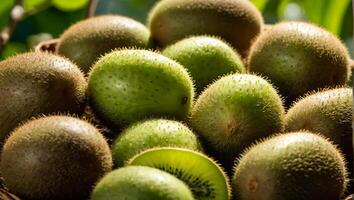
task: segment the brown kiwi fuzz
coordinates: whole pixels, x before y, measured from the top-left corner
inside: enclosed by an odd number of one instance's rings
[[[221,37],[229,43],[233,45],[242,56],[245,56],[254,39],[258,36],[262,29],[263,21],[261,14],[251,2],[243,0],[163,0],[158,2],[149,15],[149,26],[152,37],[158,46],[164,47],[192,35],[213,35]]]
[[[322,88],[333,87],[339,85],[344,85],[348,79],[349,72],[349,58],[348,51],[338,38],[321,28],[311,24],[302,22],[283,22],[276,25],[272,26],[258,37],[251,49],[248,60],[249,71],[261,74],[269,78],[274,85],[279,89],[281,95],[285,98],[288,107],[293,101],[308,92]]]
[[[11,131],[21,122],[35,116],[43,114],[59,113],[60,112],[65,113],[78,114],[82,113],[86,102],[86,92],[87,84],[83,74],[78,67],[68,60],[52,54],[36,52],[31,52],[12,57],[0,62],[0,92],[1,96],[0,101],[0,145]]]
[[[75,62],[86,74],[97,59],[101,56],[112,51],[113,49],[126,47],[149,48],[151,44],[150,41],[150,31],[142,24],[128,17],[113,15],[104,15],[87,19],[79,22],[73,25],[63,33],[57,46],[57,53],[61,54]]]
[[[1,156],[1,162],[0,166],[5,185],[11,192],[27,200],[31,199],[70,200],[86,200],[97,181],[112,169],[112,158],[109,146],[99,130],[87,122],[73,117],[65,116],[50,116],[31,120],[15,129],[5,143]]]
[[[347,168],[352,170],[353,164],[353,144],[352,139],[353,135],[352,122],[353,108],[352,110],[353,102],[353,93],[352,88],[338,88],[334,89],[329,89],[311,93],[298,101],[289,109],[285,117],[285,127],[286,131],[293,131],[306,130],[318,133],[328,138],[341,149],[347,161]],[[349,173],[351,179],[353,173]],[[352,187],[348,189],[351,193]]]

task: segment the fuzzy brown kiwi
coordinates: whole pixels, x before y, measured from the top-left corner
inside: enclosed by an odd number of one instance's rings
[[[348,51],[337,37],[315,25],[303,22],[283,22],[271,27],[258,37],[251,49],[248,60],[249,71],[258,73],[269,78],[275,86],[279,88],[280,94],[285,98],[287,107],[295,100],[306,93],[320,88],[333,87],[339,85],[344,85],[348,79],[349,71],[349,58]]]
[[[238,200],[247,200],[251,199],[264,200],[303,200],[316,199],[336,200],[340,199],[346,189],[347,181],[347,175],[344,158],[340,151],[337,147],[320,135],[305,131],[299,131],[272,136],[262,141],[255,144],[246,150],[244,154],[239,158],[235,166],[234,175],[232,179],[232,187],[234,194],[234,198]]]
[[[12,57],[0,62],[0,92],[1,96],[0,101],[0,145],[10,132],[22,121],[41,114],[48,114],[62,112],[74,114],[79,114],[83,112],[86,100],[86,92],[87,84],[83,74],[78,67],[68,60],[52,54],[37,52],[30,52]]]
[[[82,120],[73,117],[63,116],[50,116],[31,120],[14,130],[5,143],[1,156],[1,163],[0,165],[5,185],[10,191],[25,199],[43,199],[62,200],[87,199],[95,183],[106,173],[112,169],[112,158],[108,144],[100,132],[92,125]]]
[[[153,38],[157,45],[164,47],[192,35],[201,35],[205,34],[218,36],[224,39],[235,47],[242,56],[246,55],[252,42],[258,35],[261,32],[263,24],[263,19],[261,14],[251,2],[243,0],[162,0],[157,3],[155,7],[151,11],[149,17],[149,27]]]
[[[63,33],[57,47],[57,53],[61,54],[75,62],[85,73],[89,71],[94,62],[101,56],[117,48],[127,47],[148,48],[151,46],[150,39],[150,31],[142,24],[128,17],[113,15],[104,15],[87,19],[76,23]]]
[[[296,102],[288,111],[285,117],[285,128],[287,132],[293,131],[306,130],[318,133],[328,138],[339,147],[345,156],[348,163],[348,169],[352,169],[353,165],[353,144],[352,139],[353,133],[352,124],[353,108],[352,110],[353,102],[353,93],[352,88],[337,88],[335,89],[329,89],[311,93]],[[352,178],[352,173],[350,173],[350,178]]]

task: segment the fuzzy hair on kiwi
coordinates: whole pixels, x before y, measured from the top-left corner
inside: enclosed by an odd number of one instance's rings
[[[164,47],[184,38],[194,35],[201,35],[206,34],[219,36],[223,38],[235,47],[242,56],[245,57],[249,48],[254,40],[262,30],[263,24],[263,19],[261,14],[251,2],[240,0],[164,0],[156,3],[155,7],[150,11],[148,19],[148,25],[153,39],[157,46]]]
[[[234,159],[241,153],[243,149],[252,144],[253,141],[277,132],[284,132],[284,120],[285,112],[283,106],[283,99],[282,97],[272,83],[262,76],[257,75],[256,73],[243,74],[237,73],[222,76],[220,79],[216,80],[207,87],[196,100],[190,118],[190,125],[197,134],[199,135],[203,145],[203,147],[207,153],[216,158],[223,166],[228,174],[231,175],[233,166]],[[279,124],[277,130],[269,131],[268,133],[264,133],[264,131],[257,131],[258,135],[252,134],[247,134],[242,131],[242,137],[243,135],[245,141],[241,141],[236,140],[236,138],[231,138],[231,135],[227,134],[228,139],[222,138],[223,134],[218,134],[218,138],[213,138],[209,135],[211,131],[206,129],[201,120],[203,118],[201,114],[198,114],[201,116],[197,118],[195,113],[198,105],[208,105],[204,102],[202,103],[198,103],[203,96],[210,97],[211,99],[211,93],[206,93],[208,89],[216,83],[223,78],[231,77],[232,76],[253,76],[257,78],[266,82],[269,88],[273,88],[273,92],[276,93],[275,97],[279,100],[275,100],[277,106],[280,110],[278,114],[279,120],[277,123]],[[209,120],[203,120],[207,123],[209,123],[219,119],[214,112],[213,119]],[[223,108],[223,113],[221,117],[225,116],[225,112],[226,108]],[[211,108],[204,110],[210,112]],[[231,103],[224,105],[232,105]],[[205,118],[209,115],[205,114]],[[200,121],[198,126],[197,121]],[[217,105],[215,100],[215,106]],[[232,139],[233,142],[229,141]],[[241,134],[236,134],[240,136]]]
[[[344,156],[338,147],[329,140],[318,133],[310,132],[306,130],[301,130],[296,132],[278,133],[258,140],[244,150],[242,154],[235,160],[234,169],[232,180],[232,186],[234,198],[239,200],[248,199],[271,200],[285,199],[294,200],[321,199],[331,199],[335,200],[342,196],[346,190],[348,183],[348,175]],[[298,142],[300,146],[296,150],[294,145]],[[308,137],[308,139],[301,139],[301,137]],[[317,155],[308,155],[313,152]],[[271,142],[276,143],[270,146]],[[317,147],[313,141],[317,142]],[[306,146],[306,142],[311,144]],[[300,151],[306,151],[304,154]]]
[[[101,120],[106,123],[109,127],[115,130],[121,130],[128,126],[130,123],[135,122],[128,119],[113,119],[107,115],[108,110],[104,111],[101,109],[96,108],[97,101],[93,100],[95,96],[92,91],[94,87],[94,83],[91,81],[95,67],[108,59],[107,56],[111,55],[111,61],[114,62],[113,53],[120,59],[120,53],[127,53],[131,52],[136,51],[137,55],[145,53],[156,54],[156,56],[163,57],[170,62],[172,62],[181,67],[173,70],[180,70],[179,76],[180,80],[180,84],[187,84],[185,81],[189,82],[188,83],[190,92],[181,100],[182,104],[183,106],[185,105],[191,107],[194,97],[194,84],[192,79],[187,71],[183,66],[176,62],[160,54],[156,50],[152,51],[144,49],[136,48],[120,48],[111,51],[111,52],[106,54],[99,59],[91,70],[89,74],[89,85],[88,89],[89,101],[90,105],[93,110],[95,115]],[[140,115],[141,118],[136,120],[141,120],[146,118],[167,117],[171,119],[179,121],[183,121],[187,119],[188,111],[182,116],[181,112],[187,108],[182,108],[184,109],[179,109],[179,111],[173,114],[168,112],[164,114],[145,113]],[[139,56],[136,62],[140,62],[138,59],[146,59]],[[157,62],[162,65],[162,61],[156,61],[152,61],[153,62]],[[186,103],[182,103],[182,101],[186,97]],[[167,67],[157,67],[160,68],[166,68],[167,71]],[[110,77],[114,80],[114,75]],[[169,65],[168,70],[172,69]],[[120,70],[119,67],[115,69]],[[176,72],[175,74],[172,76],[176,76]],[[162,86],[166,88],[166,85]],[[150,65],[152,63],[147,63]],[[137,100],[133,102],[138,102]],[[103,58],[107,58],[106,60]]]
[[[282,22],[272,26],[266,31],[261,34],[254,43],[250,51],[248,58],[248,67],[250,72],[257,72],[267,77],[279,88],[279,92],[286,98],[286,106],[291,105],[294,100],[306,93],[321,88],[332,87],[345,84],[348,78],[349,72],[348,70],[349,56],[347,49],[337,37],[325,30],[313,24],[302,22]]]
[[[150,32],[143,24],[128,17],[117,15],[102,15],[80,21],[70,27],[61,35],[59,43],[57,47],[57,53],[66,56],[77,63],[82,70],[86,73],[90,70],[92,64],[96,61],[98,57],[116,48],[125,47],[135,47],[148,48],[152,47],[152,42],[150,39]]]
[[[77,66],[67,59],[50,53],[42,52],[28,52],[30,53],[18,54],[0,62],[0,89],[2,96],[0,99],[0,143],[2,143],[7,136],[19,123],[32,117],[44,114],[61,113],[82,114],[86,101],[86,94],[87,84],[84,75]]]
[[[86,199],[89,195],[91,189],[98,179],[111,170],[112,166],[112,158],[108,143],[98,130],[94,126],[83,120],[69,116],[61,115],[55,115],[51,116],[33,119],[18,127],[14,130],[6,141],[2,152],[0,165],[5,184],[10,191],[26,199],[50,199],[57,200]]]

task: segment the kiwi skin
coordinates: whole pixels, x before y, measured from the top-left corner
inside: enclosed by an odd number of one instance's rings
[[[78,67],[68,60],[58,56],[46,53],[35,52],[31,52],[14,56],[0,62],[0,91],[1,95],[0,102],[0,147],[8,135],[19,123],[32,117],[43,114],[61,113],[82,114],[86,101],[86,94],[87,84],[83,74]]]
[[[6,185],[10,191],[26,199],[45,199],[62,200],[87,199],[93,186],[103,175],[111,170],[112,166],[112,159],[109,146],[100,132],[92,125],[82,120],[76,118],[65,116],[49,116],[31,120],[15,129],[5,143],[1,157],[1,171]]]
[[[105,176],[102,180],[99,181],[91,195],[91,200],[105,200],[110,199],[110,200],[133,199],[156,200],[194,200],[191,192],[185,183],[168,173],[158,169],[142,166],[127,166],[113,171]]]
[[[290,106],[295,100],[308,92],[322,88],[333,87],[340,85],[344,85],[348,79],[349,71],[349,56],[347,50],[340,40],[330,33],[314,25],[303,22],[282,22],[270,28],[258,37],[251,49],[248,59],[249,72],[258,73],[269,78],[275,86],[279,88],[280,94],[286,99],[286,106]]]
[[[203,146],[207,152],[218,160],[229,173],[232,169],[234,159],[248,146],[258,139],[284,130],[284,110],[281,98],[271,84],[267,81],[259,76],[247,74],[234,74],[225,76],[211,84],[198,98],[191,112],[191,126],[196,133],[200,136]]]
[[[162,117],[181,121],[186,120],[191,109],[194,96],[194,90],[193,81],[184,67],[176,62],[162,55],[148,50],[122,49],[123,50],[114,51],[104,56],[95,64],[90,73],[88,86],[89,102],[91,107],[96,115],[110,127],[125,127],[137,121],[153,117],[158,118]]]
[[[302,200],[315,199],[338,200],[343,194],[347,184],[345,161],[340,151],[330,142],[321,136],[305,131],[303,131],[276,135],[268,138],[254,145],[246,150],[242,156],[236,162],[234,175],[232,179],[232,186],[234,194],[234,198],[240,200],[246,199],[269,200],[287,199],[288,200]]]
[[[288,132],[293,131],[306,130],[318,133],[328,138],[341,149],[348,163],[348,169],[352,169],[353,165],[353,145],[352,138],[353,134],[352,123],[352,117],[353,93],[352,88],[338,88],[334,89],[329,89],[311,93],[296,102],[288,111],[285,117],[285,130]],[[352,173],[350,173],[350,177],[352,177]]]
[[[66,57],[77,63],[80,68],[86,73],[87,73],[96,60],[101,56],[117,48],[129,47],[144,48],[149,48],[153,45],[150,40],[150,32],[144,25],[130,18],[116,15],[103,15],[83,20],[69,27],[61,36],[57,48],[57,53]]]
[[[197,151],[203,151],[198,138],[196,136],[188,127],[181,123],[176,121],[164,119],[151,119],[147,120],[139,121],[133,124],[126,129],[116,138],[112,147],[112,153],[114,162],[116,167],[121,167],[134,156],[141,152],[150,148],[157,147],[181,147]]]
[[[194,36],[182,40],[169,46],[161,52],[162,54],[176,61],[184,66],[188,71],[195,82],[196,94],[200,94],[205,88],[207,86],[220,77],[227,74],[239,72],[241,73],[245,71],[243,64],[239,55],[231,46],[218,37],[204,36]]]
[[[240,54],[244,57],[255,39],[262,30],[263,22],[262,16],[253,4],[248,1],[240,0],[164,0],[158,2],[154,8],[150,12],[148,22],[152,37],[157,46],[164,47],[184,38],[194,35],[213,35],[221,37],[235,47]]]

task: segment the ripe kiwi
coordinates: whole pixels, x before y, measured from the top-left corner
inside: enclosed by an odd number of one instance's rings
[[[186,148],[197,151],[202,151],[199,141],[195,134],[186,126],[179,122],[170,120],[162,119],[149,119],[151,120],[140,121],[131,125],[121,133],[115,141],[112,147],[112,151],[113,157],[114,162],[117,167],[123,166],[125,162],[126,162],[134,156],[139,153],[150,148],[157,147],[181,147]]]
[[[338,149],[331,143],[318,135],[309,132],[301,131],[277,135],[269,138],[249,148],[237,162],[234,175],[232,181],[232,186],[235,198],[239,200],[253,199],[262,200],[304,200],[315,199],[338,200],[342,196],[347,184],[345,162],[343,157]]]
[[[75,24],[65,31],[60,38],[60,41],[57,48],[58,53],[67,57],[79,65],[79,66],[84,72],[88,72],[91,67],[98,58],[102,55],[109,52],[113,49],[125,47],[150,48],[150,32],[143,24],[127,17],[111,15],[105,15],[86,19]]]
[[[31,52],[14,56],[0,62],[0,92],[1,96],[0,101],[0,147],[7,136],[19,123],[32,117],[42,114],[48,114],[62,112],[75,114],[79,114],[83,112],[86,101],[86,92],[87,84],[83,74],[78,67],[68,60],[58,56],[46,53],[35,52]]]
[[[62,200],[87,199],[93,186],[105,173],[110,171],[112,167],[112,159],[109,146],[104,138],[98,130],[90,124],[82,120],[76,118],[65,116],[51,116],[32,120],[15,129],[5,143],[1,156],[1,171],[6,187],[12,192],[26,199],[41,199]]]
[[[287,106],[295,100],[306,93],[321,88],[331,87],[339,85],[344,85],[348,79],[349,71],[349,56],[347,50],[340,40],[330,33],[312,24],[301,22],[284,22],[273,26],[267,31],[260,35],[252,47],[248,58],[249,66],[249,71],[259,73],[269,78],[275,86],[279,88],[280,93],[285,97]]]
[[[89,84],[88,88],[90,104],[95,114],[112,126],[119,127],[124,126],[139,120],[150,117],[161,117],[174,118],[178,120],[185,120],[192,105],[194,94],[193,82],[185,68],[176,62],[160,54],[145,50],[123,49],[125,50],[114,51],[101,58],[94,66],[89,77]]]
[[[125,199],[130,200],[136,200],[140,199],[149,200],[194,200],[194,199],[190,190],[186,184],[177,178],[170,174],[161,170],[149,167],[141,166],[128,166],[113,171],[108,174],[102,179],[99,181],[91,195],[91,200],[121,200]]]
[[[223,171],[213,160],[202,154],[194,151],[182,148],[164,147],[160,147],[147,150],[135,156],[129,161],[129,165],[139,165],[157,168],[163,170],[172,174],[186,183],[190,188],[196,200],[228,200],[230,197],[230,190],[227,177]]]
[[[158,2],[154,8],[150,12],[148,22],[152,37],[158,46],[164,47],[192,35],[201,35],[205,34],[218,36],[224,39],[236,48],[239,53],[243,56],[245,56],[254,39],[258,36],[262,29],[263,23],[262,15],[251,2],[243,0],[163,0]]]
[[[229,172],[232,168],[234,159],[246,147],[256,140],[274,133],[283,131],[283,126],[284,110],[282,105],[282,101],[276,90],[264,79],[255,75],[243,74],[233,74],[221,78],[208,87],[198,98],[191,112],[191,125],[204,142],[206,150],[223,164]]]
[[[318,133],[328,138],[336,144],[343,152],[348,162],[348,168],[352,170],[353,162],[353,145],[352,138],[353,134],[352,123],[352,119],[353,93],[352,88],[338,88],[336,89],[326,90],[308,95],[294,104],[288,111],[285,117],[285,128],[287,132],[293,131],[306,130]]]
[[[201,93],[204,88],[220,77],[227,74],[238,72],[244,72],[245,69],[238,53],[232,49],[232,47],[218,38],[206,36],[194,36],[182,40],[170,46],[163,50],[162,54],[178,62],[186,67],[195,82],[196,90],[197,94]]]

